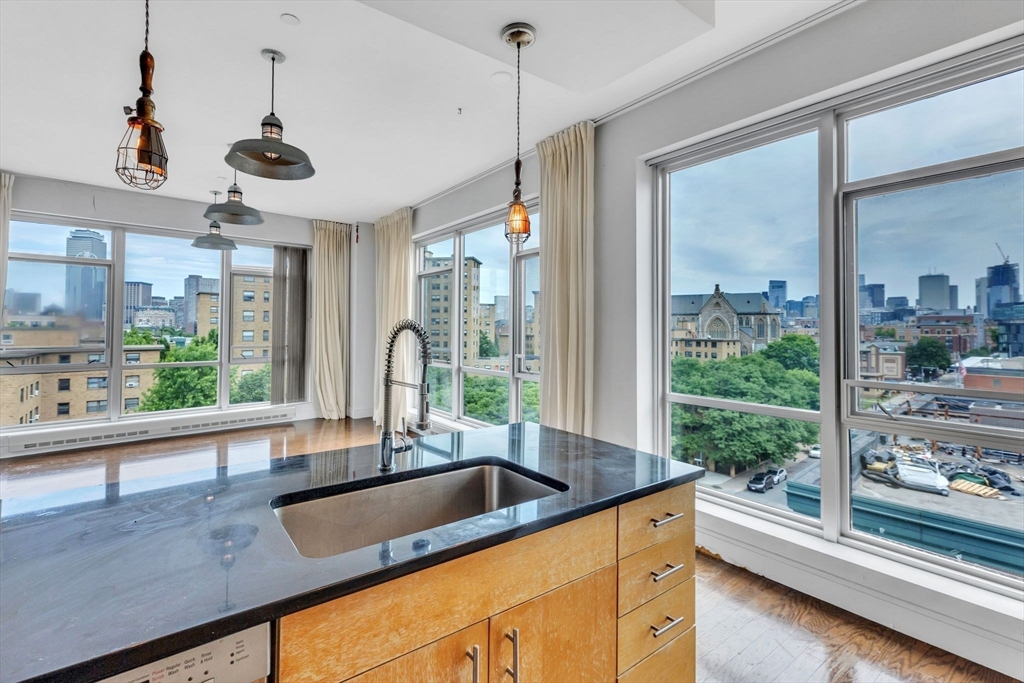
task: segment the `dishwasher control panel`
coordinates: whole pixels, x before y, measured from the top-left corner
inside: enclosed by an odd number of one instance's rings
[[[265,679],[270,674],[270,626],[265,623],[127,672],[105,679],[99,683],[251,683]]]

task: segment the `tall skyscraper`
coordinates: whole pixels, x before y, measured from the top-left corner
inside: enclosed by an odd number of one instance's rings
[[[1008,263],[987,267],[987,302],[989,313],[999,303],[1016,303],[1021,301],[1020,292],[1019,265]]]
[[[955,309],[959,308],[958,303],[958,285],[949,285],[949,291],[950,309]]]
[[[986,317],[989,315],[988,297],[988,277],[982,277],[975,280],[975,312]]]
[[[206,278],[199,275],[189,275],[184,281],[184,307],[185,315],[184,328],[187,333],[195,334],[197,319],[197,295],[201,293],[219,293],[219,278]]]
[[[187,312],[186,310],[185,301],[183,296],[175,296],[168,304],[170,308],[172,308],[175,314],[175,327],[184,329]]]
[[[65,313],[69,315],[80,315],[89,320],[103,320],[106,303],[106,268],[70,265],[65,267]],[[73,229],[66,241],[66,255],[86,259],[90,258],[103,259],[107,258],[107,246],[101,233],[86,229]]]
[[[152,283],[137,281],[125,281],[124,308],[124,324],[131,324],[134,318],[134,312],[141,308],[149,307],[153,305],[152,288]]]
[[[919,276],[919,297],[917,303],[918,307],[940,310],[945,310],[950,308],[949,276],[944,274],[930,274]]]
[[[781,280],[769,280],[768,299],[770,304],[774,307],[781,310],[785,309],[785,304],[787,300],[787,281]]]
[[[885,308],[885,285],[881,283],[875,283],[864,285],[865,290],[871,308]]]

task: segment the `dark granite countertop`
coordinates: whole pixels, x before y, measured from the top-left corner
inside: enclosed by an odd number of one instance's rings
[[[31,680],[96,680],[393,578],[590,514],[703,476],[702,469],[642,452],[528,423],[419,438],[413,451],[397,456],[397,479],[412,470],[483,457],[502,458],[567,484],[568,491],[392,541],[389,556],[377,545],[327,558],[311,559],[299,555],[269,504],[278,495],[329,486],[342,486],[377,476],[374,446],[233,464],[200,471],[132,481],[112,490],[101,486],[37,497],[0,501],[0,682]],[[412,541],[425,538],[432,542],[427,554],[414,552]],[[233,538],[232,559],[224,560],[223,537]]]

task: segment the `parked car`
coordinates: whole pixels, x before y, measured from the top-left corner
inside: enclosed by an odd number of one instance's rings
[[[752,491],[764,493],[768,490],[774,487],[774,481],[772,476],[767,473],[755,473],[748,482],[747,488]]]
[[[775,486],[786,480],[788,476],[786,469],[778,467],[770,467],[766,469],[766,474],[770,475]]]
[[[820,459],[821,455],[821,447],[819,443],[812,445],[808,454],[808,457],[818,459]]]

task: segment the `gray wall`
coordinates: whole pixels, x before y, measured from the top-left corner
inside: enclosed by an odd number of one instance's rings
[[[987,0],[955,3],[904,0],[864,2],[598,126],[596,135],[595,282],[596,322],[595,436],[615,443],[652,449],[655,406],[651,264],[651,174],[642,161],[682,143],[734,128],[920,67],[1020,32],[1024,3]],[[419,233],[497,208],[508,202],[512,170],[507,167],[462,186],[416,209],[413,233]],[[539,177],[536,156],[526,159],[526,189],[535,194]]]

